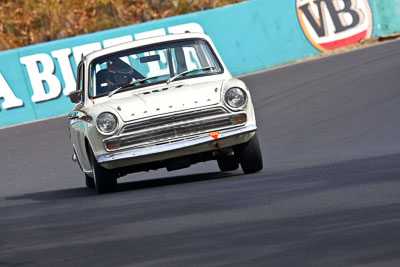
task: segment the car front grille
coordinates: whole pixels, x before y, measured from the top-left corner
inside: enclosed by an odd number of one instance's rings
[[[213,108],[215,109],[200,110],[154,118],[152,118],[124,126],[118,137],[106,139],[105,144],[107,150],[116,150],[131,147],[143,147],[171,142],[200,135],[214,132],[240,126],[246,123],[247,118],[245,113],[228,113],[224,108]]]
[[[213,108],[215,109],[202,110],[189,112],[178,114],[155,118],[149,119],[139,122],[134,123],[127,125],[122,129],[121,134],[136,132],[142,130],[156,127],[172,125],[176,123],[194,120],[204,118],[221,115],[227,114],[227,111],[222,108]]]

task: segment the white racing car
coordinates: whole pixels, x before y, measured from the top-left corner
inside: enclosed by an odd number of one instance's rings
[[[216,160],[221,171],[229,171],[238,169],[240,165],[245,174],[259,171],[264,167],[256,132],[256,120],[250,93],[243,81],[233,78],[222,61],[211,40],[206,34],[186,33],[138,40],[100,50],[83,57],[78,67],[77,90],[70,94],[70,100],[77,105],[69,115],[69,130],[74,153],[73,158],[79,165],[86,177],[86,185],[90,188],[96,188],[98,193],[104,193],[116,190],[118,178],[129,173],[165,168],[169,171],[188,167],[194,163]]]

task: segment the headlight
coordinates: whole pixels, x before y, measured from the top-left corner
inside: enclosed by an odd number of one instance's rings
[[[101,114],[97,117],[96,124],[99,131],[104,134],[109,134],[113,132],[114,132],[117,127],[118,123],[118,118],[117,120],[116,116],[111,113],[107,112]]]
[[[247,102],[247,96],[245,92],[241,89],[236,87],[233,87],[226,91],[225,96],[225,102],[232,108],[236,109],[241,108],[245,106]]]

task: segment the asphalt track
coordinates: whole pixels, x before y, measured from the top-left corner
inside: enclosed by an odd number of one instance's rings
[[[265,168],[262,172],[252,175],[243,175],[240,171],[220,174],[215,163],[197,164],[191,168],[169,173],[163,170],[131,175],[119,180],[119,192],[105,195],[96,195],[94,191],[85,188],[81,171],[71,160],[71,148],[68,137],[66,117],[0,130],[0,266],[294,266],[400,266],[400,41],[393,41],[368,48],[275,69],[243,77],[251,89],[255,104]]]

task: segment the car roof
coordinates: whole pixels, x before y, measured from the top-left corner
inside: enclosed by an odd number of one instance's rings
[[[102,50],[95,51],[83,57],[83,61],[90,62],[94,59],[106,55],[129,49],[156,44],[173,41],[192,39],[206,39],[209,43],[211,40],[206,34],[200,33],[183,33],[181,34],[172,34],[160,36],[146,38],[132,41],[101,49]]]

